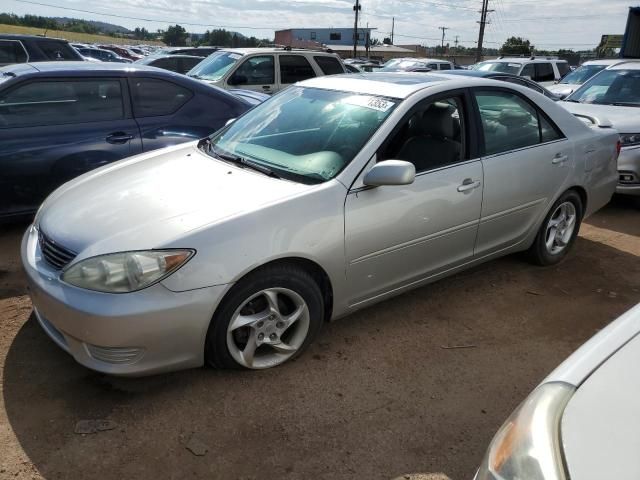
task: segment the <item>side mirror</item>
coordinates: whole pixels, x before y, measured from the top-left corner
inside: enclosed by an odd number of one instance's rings
[[[242,75],[234,74],[228,79],[227,83],[230,85],[239,85],[248,83],[248,79],[246,76]]]
[[[367,186],[404,185],[413,183],[416,175],[415,166],[409,162],[401,160],[385,160],[374,165],[366,174],[362,182]]]

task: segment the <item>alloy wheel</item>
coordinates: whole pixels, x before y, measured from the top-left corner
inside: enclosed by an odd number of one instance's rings
[[[565,249],[570,242],[576,226],[577,216],[575,205],[571,202],[567,201],[559,205],[556,209],[548,222],[546,230],[545,243],[547,251],[553,255],[558,255]]]

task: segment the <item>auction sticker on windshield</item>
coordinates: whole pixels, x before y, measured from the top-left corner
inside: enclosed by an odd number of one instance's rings
[[[357,95],[343,99],[342,102],[349,105],[358,106],[367,108],[382,112],[386,112],[393,107],[395,103],[380,97],[368,96]]]

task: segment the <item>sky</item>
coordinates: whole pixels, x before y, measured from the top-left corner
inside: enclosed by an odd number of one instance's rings
[[[223,28],[262,38],[272,38],[275,30],[293,28],[349,27],[354,23],[353,6],[356,0],[111,0],[107,2],[89,2],[85,0],[0,0],[0,11],[22,15],[63,16],[108,22],[131,28],[144,27],[151,31],[178,23],[184,26],[189,32],[200,33],[208,29]],[[498,48],[509,36],[521,36],[528,39],[539,49],[551,50],[561,48],[586,49],[595,48],[603,34],[623,34],[630,0],[489,0],[490,14],[485,36],[485,46]],[[391,32],[392,17],[395,17],[395,44],[439,44],[442,32],[438,27],[447,27],[445,42],[453,45],[457,35],[460,46],[474,47],[477,39],[482,0],[362,0],[360,27],[370,26],[378,30],[372,36],[381,40]]]

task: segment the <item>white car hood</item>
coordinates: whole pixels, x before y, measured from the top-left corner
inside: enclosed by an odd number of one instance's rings
[[[585,104],[562,101],[557,103],[574,114],[589,116],[609,120],[617,131],[621,133],[640,133],[640,107],[631,107],[604,105]]]
[[[600,480],[605,479],[628,480],[640,479],[640,374],[637,369],[640,364],[640,336],[636,336],[598,368],[578,389],[565,408],[561,427],[563,447],[571,480]]]
[[[557,84],[550,85],[546,88],[550,91],[555,94],[569,95],[571,93],[582,85],[576,84],[565,84],[559,83]]]
[[[241,168],[213,158],[199,150],[194,142],[149,153],[118,162],[81,176],[59,188],[45,202],[36,219],[39,228],[59,244],[80,254],[78,258],[116,251],[158,248],[178,239],[187,232],[209,224],[224,221],[304,192],[309,186],[269,177],[261,173]]]

